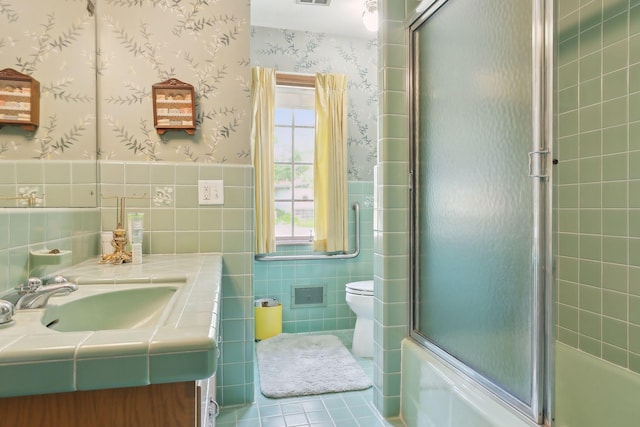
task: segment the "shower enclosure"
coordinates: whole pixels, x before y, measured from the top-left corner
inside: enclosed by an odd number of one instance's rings
[[[550,245],[551,229],[550,170],[551,112],[552,28],[552,1],[456,0],[423,1],[409,27],[412,152],[411,157],[412,283],[411,336],[436,355],[473,379],[537,424],[544,423],[551,405],[550,355],[550,312],[551,260]]]

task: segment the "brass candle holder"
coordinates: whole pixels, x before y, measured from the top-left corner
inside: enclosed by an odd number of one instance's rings
[[[117,196],[101,196],[106,199],[112,198],[116,198],[117,225],[113,232],[113,239],[111,243],[115,253],[102,255],[100,262],[102,264],[106,263],[117,264],[129,263],[132,262],[132,256],[131,252],[126,250],[128,242],[127,230],[125,228],[125,206],[127,198],[143,199],[146,198],[146,194],[142,196],[119,197]]]
[[[117,264],[128,263],[132,261],[132,256],[130,251],[126,251],[125,249],[128,242],[127,234],[126,230],[122,228],[120,224],[113,232],[113,239],[110,243],[114,249],[114,253],[102,255],[100,262],[102,264],[106,263]]]

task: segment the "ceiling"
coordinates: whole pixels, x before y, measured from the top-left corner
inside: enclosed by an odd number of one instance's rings
[[[367,31],[362,22],[362,13],[364,5],[364,0],[331,0],[330,6],[322,5],[297,4],[295,0],[251,0],[251,25],[275,28],[326,33],[352,37],[367,38],[376,38],[375,33]]]

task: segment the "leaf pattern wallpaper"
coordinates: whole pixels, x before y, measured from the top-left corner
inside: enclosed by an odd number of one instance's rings
[[[102,120],[99,135],[101,159],[118,161],[183,162],[250,164],[249,142],[250,70],[248,57],[249,29],[249,2],[234,0],[101,0],[98,5],[98,30],[99,38],[98,73],[99,108]],[[170,78],[175,78],[195,86],[197,131],[192,137],[181,131],[171,131],[159,136],[154,127],[151,94],[152,85]]]
[[[96,112],[95,69],[95,19],[86,9],[87,0],[58,0],[50,1],[28,0],[0,0],[0,69],[10,68],[33,77],[40,82],[40,127],[35,131],[27,131],[17,126],[5,126],[0,129],[0,159],[18,160],[29,159],[52,160],[96,159]]]
[[[373,168],[377,161],[377,124],[378,102],[377,63],[377,44],[375,36],[370,40],[327,34],[260,27],[254,26],[251,30],[251,65],[275,68],[279,71],[311,74],[320,73],[340,73],[348,75],[348,168],[349,181],[373,181]]]
[[[349,180],[371,180],[376,159],[377,129],[377,46],[375,37],[369,40],[314,33],[255,27],[249,27],[249,0],[16,0],[0,0],[0,68],[12,68],[38,79],[41,84],[40,127],[33,133],[17,127],[7,126],[0,129],[0,159],[83,160],[97,158],[110,161],[173,162],[195,162],[219,164],[250,164],[250,66],[255,65],[272,66],[280,70],[304,73],[327,72],[346,73],[349,79]],[[174,77],[195,86],[197,132],[192,136],[180,131],[171,131],[159,136],[154,128],[151,94],[151,85]],[[94,14],[88,13],[88,3],[94,4]]]

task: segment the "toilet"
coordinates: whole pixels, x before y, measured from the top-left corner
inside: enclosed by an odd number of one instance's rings
[[[356,314],[356,320],[353,339],[352,351],[355,356],[362,357],[373,357],[373,280],[365,280],[367,281],[350,282],[345,285],[346,297],[346,301],[351,310]]]

